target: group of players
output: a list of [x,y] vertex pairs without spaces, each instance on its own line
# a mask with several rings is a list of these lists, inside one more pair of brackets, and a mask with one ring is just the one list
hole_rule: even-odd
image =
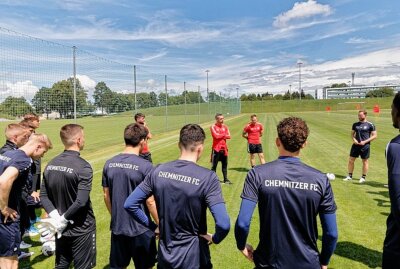
[[[222,163],[223,183],[230,184],[227,174],[228,147],[226,141],[230,136],[228,128],[223,122],[223,114],[217,114],[215,124],[210,128],[213,139],[212,154],[212,170],[202,167],[196,164],[204,150],[205,132],[198,124],[187,124],[180,129],[179,142],[180,155],[178,159],[153,167],[147,141],[151,136],[143,114],[135,114],[136,123],[129,124],[124,131],[125,149],[105,163],[102,176],[104,201],[111,216],[110,228],[111,232],[110,268],[126,268],[132,259],[136,268],[152,268],[157,262],[157,268],[213,268],[209,247],[211,243],[219,244],[230,231],[230,220],[224,201],[219,180],[215,172],[218,162]],[[246,258],[258,268],[326,268],[335,249],[338,235],[336,221],[336,206],[330,182],[325,174],[301,162],[299,156],[306,143],[309,133],[309,128],[304,120],[294,117],[285,118],[278,123],[275,143],[279,153],[278,159],[265,164],[260,138],[264,129],[257,121],[256,115],[252,115],[250,123],[245,126],[242,134],[249,142],[250,162],[253,168],[248,172],[244,184],[240,209],[234,228],[237,247]],[[96,223],[90,200],[93,172],[90,164],[79,155],[85,144],[84,128],[77,124],[67,124],[60,129],[60,137],[65,148],[63,152],[48,163],[44,171],[40,195],[41,204],[50,217],[42,221],[45,234],[55,237],[56,249],[55,268],[69,268],[72,262],[75,268],[92,268],[96,266]],[[20,242],[21,193],[31,174],[32,160],[39,159],[53,146],[46,135],[33,133],[23,142],[15,142],[15,148],[0,155],[0,205],[1,213],[0,236],[0,268],[18,268],[17,256]],[[389,192],[392,205],[384,247],[383,268],[400,268],[400,205],[400,135],[389,143],[386,151],[389,171]],[[257,203],[260,217],[259,243],[256,249],[246,242],[253,213]],[[393,127],[400,128],[400,92],[393,99],[392,111]],[[208,207],[215,221],[215,234],[208,233],[206,213]],[[322,250],[317,249],[317,215],[321,218],[322,232]],[[362,146],[362,137],[357,137],[356,127],[352,133],[355,145]],[[262,165],[255,166],[255,153],[259,156]],[[158,251],[155,245],[158,237]]]

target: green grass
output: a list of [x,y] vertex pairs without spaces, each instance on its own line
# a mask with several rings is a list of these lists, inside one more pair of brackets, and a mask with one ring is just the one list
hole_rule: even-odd
[[[264,124],[266,131],[262,141],[267,162],[277,158],[277,150],[275,145],[276,127],[279,120],[290,115],[302,117],[307,121],[311,131],[308,143],[301,156],[304,162],[325,172],[334,173],[337,178],[332,184],[338,208],[337,213],[339,232],[339,239],[336,251],[331,260],[330,268],[373,268],[380,267],[383,241],[386,229],[385,223],[390,207],[387,188],[382,185],[386,182],[386,168],[384,154],[384,149],[387,142],[398,133],[392,126],[389,110],[384,110],[379,117],[371,115],[368,119],[376,124],[378,132],[378,139],[372,143],[370,169],[366,184],[360,185],[356,182],[345,182],[341,179],[346,175],[348,156],[351,144],[350,136],[351,126],[357,119],[356,111],[322,112],[270,113],[258,115],[259,121]],[[110,245],[109,216],[103,201],[101,182],[101,172],[105,161],[123,149],[122,129],[132,120],[131,115],[102,118],[93,118],[81,119],[77,122],[85,126],[86,138],[86,146],[81,155],[92,164],[94,171],[94,178],[91,198],[97,221],[97,268],[107,268]],[[237,250],[234,238],[233,228],[240,205],[240,196],[249,164],[245,141],[241,136],[241,130],[250,117],[247,113],[225,119],[231,131],[232,138],[229,142],[230,152],[228,170],[228,176],[234,185],[222,185],[223,193],[231,220],[231,232],[221,244],[211,246],[213,264],[215,268],[254,268]],[[148,115],[147,121],[155,135],[149,144],[155,164],[175,159],[180,155],[177,146],[179,128],[185,123],[185,116],[172,116],[167,119],[176,127],[174,131],[163,132],[164,117]],[[50,159],[62,151],[57,130],[68,121],[58,120],[56,121],[43,121],[39,131],[49,135],[55,146],[43,159],[44,164]],[[54,264],[54,257],[46,258],[41,255],[37,236],[31,242],[35,245],[29,250],[36,252],[33,257],[20,263],[20,268],[52,268]],[[207,134],[206,149],[199,164],[210,168],[209,158],[211,141],[208,128],[213,121],[212,114],[201,119],[209,121],[203,125]],[[258,213],[254,213],[248,242],[255,246],[258,242]],[[358,178],[361,172],[361,161],[357,160],[353,177]],[[214,224],[210,214],[208,223],[210,232],[214,232]],[[217,174],[221,176],[220,167]],[[0,123],[1,128],[6,123]]]

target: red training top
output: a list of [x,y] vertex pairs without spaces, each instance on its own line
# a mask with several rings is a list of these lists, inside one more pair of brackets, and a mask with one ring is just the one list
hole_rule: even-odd
[[261,144],[260,139],[261,134],[263,131],[264,130],[263,125],[257,122],[254,124],[250,123],[246,125],[243,131],[244,133],[245,131],[248,135],[247,140],[248,138],[248,143],[253,144]]
[[212,138],[213,136],[213,143],[212,147],[215,151],[219,151],[224,150],[226,157],[228,154],[228,150],[226,142],[226,139],[231,139],[229,130],[227,126],[223,124],[219,125],[218,124],[214,124],[210,127]]

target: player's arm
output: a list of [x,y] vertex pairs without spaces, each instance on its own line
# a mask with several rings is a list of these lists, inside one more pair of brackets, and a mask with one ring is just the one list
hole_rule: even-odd
[[260,124],[260,137],[262,137],[264,130],[264,128],[262,124]]
[[153,195],[146,200],[146,204],[150,214],[156,224],[159,225],[159,221],[158,214],[156,206],[156,203]]
[[212,137],[215,139],[220,139],[225,138],[225,133],[221,133],[217,132],[216,127],[216,125],[212,125],[210,128]]
[[398,227],[400,227],[400,154],[399,156],[400,148],[399,144],[390,143],[388,148],[387,155],[387,165],[392,169],[389,169],[388,177],[389,193],[391,204],[392,211],[394,219]]
[[227,139],[230,139],[231,137],[230,132],[227,126],[225,124],[226,130],[225,137],[223,138]]
[[358,142],[355,136],[356,133],[353,129],[351,132],[351,136],[353,143],[354,144],[358,145]]
[[321,216],[320,217],[322,228],[322,247],[320,257],[320,263],[323,269],[323,266],[327,266],[332,255],[336,247],[336,245],[338,237],[338,233],[336,221],[336,214],[334,213],[323,213],[319,215]]
[[238,217],[235,224],[235,236],[237,247],[242,253],[245,257],[251,261],[253,260],[253,250],[252,246],[246,243],[253,213],[256,206],[256,202],[246,199],[242,199],[241,205]]
[[1,174],[0,179],[0,208],[1,212],[4,216],[4,222],[6,222],[8,218],[12,219],[13,221],[17,218],[17,214],[18,215],[16,211],[8,207],[9,195],[13,184],[16,178],[18,177],[19,173],[18,169],[14,167],[10,166]]
[[41,185],[40,197],[41,203],[46,212],[49,213],[56,211],[57,211],[55,207],[49,198],[47,192],[47,188],[46,184],[47,180],[46,178],[46,174],[44,172],[43,177],[43,179]]
[[106,206],[109,213],[111,214],[112,210],[111,200],[110,195],[109,188],[107,187],[103,187],[103,191],[104,201]]
[[242,135],[242,137],[247,139],[248,137],[248,123],[243,130]]
[[200,235],[211,243],[219,244],[227,235],[229,233],[230,227],[230,219],[226,209],[225,203],[219,203],[210,207],[210,210],[214,219],[215,223],[215,232],[214,234]]
[[137,221],[143,225],[154,231],[157,227],[157,225],[148,218],[145,213],[141,208],[141,205],[147,200],[148,196],[140,187],[137,187],[128,197],[125,202],[124,205],[125,210]]

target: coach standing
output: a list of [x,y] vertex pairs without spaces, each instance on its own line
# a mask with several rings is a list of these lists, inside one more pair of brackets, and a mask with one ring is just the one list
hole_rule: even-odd
[[20,205],[22,193],[22,189],[30,175],[30,168],[32,163],[32,159],[37,159],[42,157],[47,150],[52,148],[52,144],[46,135],[40,134],[33,134],[29,139],[27,143],[18,149],[6,151],[0,157],[0,209],[0,267],[14,269],[18,268],[18,260],[17,256],[21,240],[20,231]]
[[265,162],[262,145],[260,139],[263,134],[264,130],[264,128],[262,124],[258,122],[257,117],[254,113],[250,118],[251,119],[250,123],[246,124],[243,131],[242,136],[247,139],[248,143],[248,151],[250,155],[250,162],[252,169],[255,165],[255,154],[257,154],[259,158],[261,164],[264,164]]
[[[126,268],[132,258],[136,269],[145,269],[152,268],[155,264],[157,254],[155,236],[154,232],[134,220],[124,208],[125,200],[144,179],[147,174],[149,174],[153,167],[150,162],[139,157],[139,154],[144,145],[148,132],[146,128],[142,125],[135,123],[127,126],[124,131],[125,148],[123,152],[113,157],[105,163],[103,171],[102,183],[104,195],[104,200],[108,210],[111,215],[111,241],[110,264],[110,268]],[[149,218],[148,211],[151,213],[158,223],[156,208],[153,195],[147,201],[148,210],[144,209]]]
[[358,117],[359,121],[353,124],[352,127],[351,136],[353,144],[352,145],[348,165],[348,176],[342,180],[347,181],[353,180],[352,179],[354,168],[354,163],[356,158],[361,157],[363,166],[362,167],[362,175],[359,180],[359,183],[364,183],[368,170],[368,161],[370,154],[370,142],[377,138],[377,132],[374,124],[367,121],[367,111],[361,109],[358,113]]
[[223,114],[217,113],[215,117],[216,122],[210,127],[211,133],[213,139],[212,150],[212,166],[211,170],[215,172],[217,167],[218,162],[221,162],[222,168],[223,180],[222,182],[226,184],[232,184],[230,180],[229,180],[227,176],[228,156],[228,148],[226,140],[231,138],[230,133],[228,127],[224,123],[224,118]]
[[[302,163],[299,158],[300,150],[305,146],[309,131],[305,122],[299,118],[290,117],[282,120],[277,127],[278,136],[275,141],[280,155],[277,160],[255,167],[248,172],[241,197],[242,201],[240,210],[235,227],[235,235],[238,248],[246,258],[255,263],[256,268],[305,269],[326,269],[335,248],[337,239],[336,214],[336,205],[329,180],[324,173]],[[252,246],[246,243],[252,216],[257,203],[260,219],[259,244],[254,252]],[[318,231],[316,215],[319,214],[322,225],[322,250],[320,255],[317,248]]]
[[63,237],[56,236],[56,264],[55,268],[69,268],[72,261],[75,268],[93,268],[96,264],[96,228],[95,219],[89,195],[92,187],[92,182],[93,174],[91,166],[87,161],[80,157],[80,151],[83,150],[85,142],[83,127],[76,124],[67,124],[61,128],[60,133],[61,140],[65,148],[64,152],[57,156],[49,162],[44,171],[43,179],[40,196],[44,208],[51,218],[56,223],[57,233]]
[[[178,160],[162,164],[156,167],[134,191],[126,201],[124,207],[138,221],[144,225],[155,229],[156,225],[150,221],[141,208],[141,204],[150,196],[154,194],[159,218],[159,229],[158,268],[176,268],[207,269],[212,268],[209,246],[210,243],[220,243],[228,234],[230,227],[230,221],[226,209],[217,175],[212,171],[196,164],[203,152],[205,136],[204,130],[198,124],[187,124],[180,130],[179,146],[181,154]],[[215,235],[207,234],[207,226],[206,211],[209,208],[215,221]]]
[[[383,249],[383,258],[382,269],[396,269],[400,268],[400,134],[390,141],[386,148],[386,154],[388,173],[388,180],[389,194],[391,205],[390,213],[387,219],[387,229]],[[400,92],[398,92],[393,99],[391,116],[394,128],[399,129],[400,127]]]
[[148,140],[152,138],[152,134],[151,134],[149,129],[146,123],[145,118],[145,114],[141,113],[136,113],[134,117],[136,123],[143,125],[146,128],[147,132],[148,133],[144,143],[143,147],[139,156],[146,160],[147,160],[152,163],[152,158],[148,145]]

